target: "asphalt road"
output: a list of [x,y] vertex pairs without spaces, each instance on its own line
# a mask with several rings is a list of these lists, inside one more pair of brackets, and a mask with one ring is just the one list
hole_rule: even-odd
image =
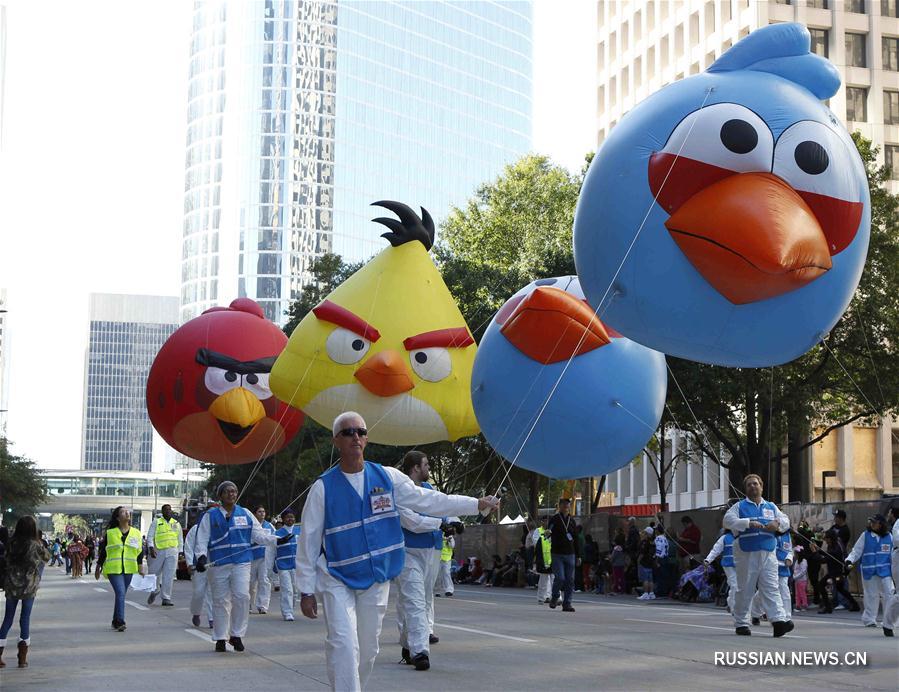
[[[721,609],[659,600],[645,603],[632,598],[575,594],[576,614],[537,605],[534,590],[458,587],[454,597],[437,600],[438,644],[431,648],[432,670],[422,673],[396,663],[400,658],[392,599],[385,621],[379,657],[368,690],[611,690],[830,689],[899,690],[899,638],[887,639],[880,629],[862,628],[858,615],[839,611],[832,615],[796,614],[793,634],[773,640],[769,625],[758,627],[751,638],[734,636],[731,618]],[[33,612],[29,668],[19,670],[15,665],[16,623],[10,633],[0,685],[4,692],[23,690],[327,690],[323,645],[324,623],[300,618],[293,623],[281,620],[275,593],[269,615],[251,615],[245,653],[215,654],[207,629],[194,629],[190,623],[188,582],[175,582],[175,608],[147,607],[145,593],[128,592],[126,633],[111,631],[112,592],[107,582],[86,578],[76,582],[48,566]],[[724,665],[715,661],[737,652],[762,659],[757,665]],[[866,659],[863,665],[854,664],[860,655]]]

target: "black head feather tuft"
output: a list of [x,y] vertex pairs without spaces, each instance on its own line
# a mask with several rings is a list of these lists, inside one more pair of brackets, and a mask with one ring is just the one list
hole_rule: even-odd
[[381,236],[386,239],[395,247],[416,240],[420,241],[429,252],[434,242],[435,230],[433,220],[425,208],[421,208],[422,215],[421,219],[409,206],[395,201],[383,200],[371,204],[374,206],[381,206],[393,212],[399,217],[399,221],[395,219],[384,217],[374,218],[373,222],[383,224],[391,230]]

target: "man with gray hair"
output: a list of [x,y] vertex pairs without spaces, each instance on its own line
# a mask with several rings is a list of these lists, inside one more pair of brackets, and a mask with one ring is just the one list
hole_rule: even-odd
[[378,639],[387,605],[390,580],[398,576],[403,569],[406,552],[399,512],[400,507],[431,516],[471,515],[483,510],[496,508],[499,502],[493,497],[477,498],[445,494],[416,485],[411,478],[398,469],[365,461],[364,454],[368,432],[365,422],[357,412],[344,412],[333,423],[333,442],[340,454],[339,464],[320,476],[311,487],[303,511],[297,570],[301,594],[300,608],[307,618],[317,618],[318,611],[316,595],[322,598],[326,628],[326,661],[331,689],[360,690],[366,685],[379,649]]

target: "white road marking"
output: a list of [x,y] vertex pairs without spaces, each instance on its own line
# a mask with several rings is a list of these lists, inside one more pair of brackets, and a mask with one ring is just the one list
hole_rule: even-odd
[[107,593],[108,593],[108,590],[103,588],[98,587],[94,587],[94,590],[98,592]]
[[185,611],[190,609],[187,607],[177,607],[179,608],[175,608],[180,611]]
[[458,598],[453,597],[452,601],[458,601],[478,604],[494,606],[499,605],[496,603],[494,603],[474,600]]
[[[650,623],[671,625],[688,627],[720,630],[731,631],[735,628],[725,627],[720,627],[682,623],[670,621],[664,621],[644,619],[626,618],[625,621],[630,621]],[[796,638],[807,639],[808,637],[797,635],[784,635],[784,638]]]
[[131,601],[126,600],[125,603],[143,611],[148,611],[149,609],[148,607],[141,605]]
[[[184,631],[199,638],[208,643],[213,643],[213,641],[210,634],[206,634],[200,631],[193,629],[185,628]],[[233,647],[228,643],[226,643],[226,649],[229,651],[233,651]]]
[[479,634],[494,637],[528,643],[537,643],[537,640],[530,639],[494,633],[481,630],[442,623],[435,622],[435,627],[441,627]]

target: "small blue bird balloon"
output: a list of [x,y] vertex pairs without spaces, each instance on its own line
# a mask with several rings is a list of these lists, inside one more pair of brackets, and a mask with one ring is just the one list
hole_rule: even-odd
[[658,426],[665,400],[667,380],[664,356],[629,340],[602,324],[584,298],[577,277],[567,276],[537,280],[513,295],[496,314],[479,345],[472,376],[472,397],[475,413],[486,439],[500,454],[524,468],[555,478],[576,478],[606,474],[623,466],[639,454]]
[[575,261],[584,292],[606,323],[640,344],[679,357],[720,366],[769,367],[797,358],[821,340],[846,310],[861,276],[869,242],[870,198],[864,166],[849,134],[821,100],[835,95],[841,81],[832,63],[809,52],[810,35],[803,25],[782,23],[758,29],[721,56],[706,72],[665,87],[631,110],[612,131],[591,164],[578,201],[574,232]]

